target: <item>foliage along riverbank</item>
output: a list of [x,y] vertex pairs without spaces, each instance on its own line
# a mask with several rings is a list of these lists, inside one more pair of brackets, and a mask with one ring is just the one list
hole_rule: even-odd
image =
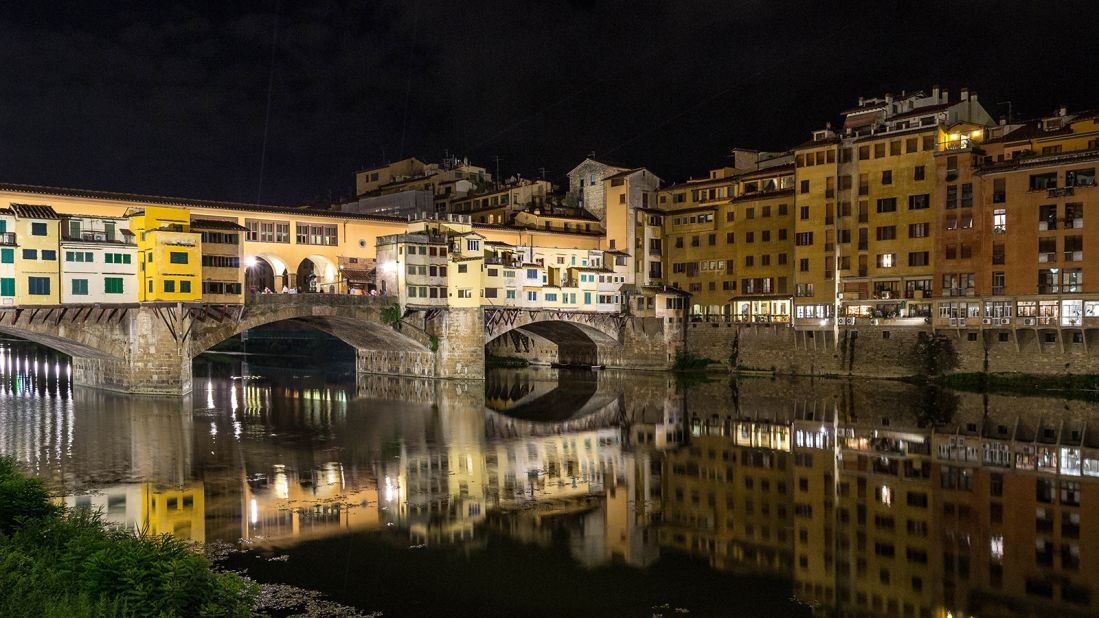
[[226,617],[249,616],[260,587],[235,574],[214,572],[207,560],[180,541],[167,536],[143,537],[103,527],[97,514],[63,508],[52,503],[43,482],[20,473],[12,459],[0,458],[0,616],[33,616],[75,618],[110,616],[175,616]]

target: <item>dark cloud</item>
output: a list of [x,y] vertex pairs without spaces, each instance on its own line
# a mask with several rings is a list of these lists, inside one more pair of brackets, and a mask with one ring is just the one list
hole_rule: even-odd
[[[297,203],[348,193],[354,169],[405,155],[437,159],[446,149],[489,165],[499,155],[503,171],[534,175],[541,166],[556,180],[590,150],[617,160],[646,164],[667,179],[679,179],[722,163],[730,146],[781,149],[798,142],[860,96],[931,86],[972,87],[990,107],[1010,98],[1017,113],[1043,114],[1062,102],[1078,108],[1099,103],[1099,85],[1089,77],[1097,55],[1091,40],[1091,2],[1058,2],[1055,17],[1045,3],[1015,2],[649,2],[432,2],[427,0],[272,2],[83,3],[26,3],[6,10],[0,25],[0,168],[3,180],[199,197]],[[278,40],[271,60],[278,5]]]

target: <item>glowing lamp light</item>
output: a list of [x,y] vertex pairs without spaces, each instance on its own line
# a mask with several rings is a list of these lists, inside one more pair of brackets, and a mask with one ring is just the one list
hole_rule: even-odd
[[382,271],[389,274],[396,272],[397,266],[395,262],[384,262],[381,266]]
[[256,265],[257,261],[255,257],[250,256],[245,258],[245,264],[246,268],[251,268]]

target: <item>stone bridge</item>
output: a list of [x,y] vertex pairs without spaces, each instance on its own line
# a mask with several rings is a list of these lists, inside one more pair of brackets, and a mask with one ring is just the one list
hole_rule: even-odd
[[552,362],[600,365],[633,369],[669,369],[674,361],[675,351],[681,348],[683,341],[682,325],[668,322],[661,318],[640,318],[621,313],[588,312],[548,309],[534,309],[490,306],[483,309],[483,326],[488,352],[496,356],[518,357],[535,362]]
[[448,378],[483,378],[484,361],[480,310],[474,309],[407,310],[399,327],[384,323],[382,311],[394,302],[388,297],[313,294],[283,295],[257,295],[244,305],[154,304],[23,307],[0,311],[0,333],[21,337],[65,353],[73,357],[73,383],[133,393],[180,395],[191,391],[191,359],[222,341],[254,327],[285,321],[311,327],[339,338],[355,349],[358,372]]

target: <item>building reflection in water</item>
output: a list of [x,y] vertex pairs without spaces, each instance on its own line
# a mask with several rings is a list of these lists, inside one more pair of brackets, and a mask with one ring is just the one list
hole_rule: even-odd
[[597,373],[571,375],[545,370],[499,370],[483,384],[359,375],[354,387],[315,376],[197,377],[195,396],[187,400],[141,399],[70,387],[65,361],[0,349],[0,446],[47,479],[69,505],[100,509],[111,524],[199,541],[242,539],[256,545],[284,547],[313,538],[363,531],[397,532],[411,545],[461,544],[474,551],[492,534],[547,548],[565,542],[577,563],[592,567],[609,564],[650,565],[669,552],[700,556],[718,570],[776,575],[790,582],[792,595],[826,613],[903,616],[1093,614],[1099,610],[1099,406],[1085,402],[963,394],[929,396],[910,385],[758,380],[681,385],[666,375]]

